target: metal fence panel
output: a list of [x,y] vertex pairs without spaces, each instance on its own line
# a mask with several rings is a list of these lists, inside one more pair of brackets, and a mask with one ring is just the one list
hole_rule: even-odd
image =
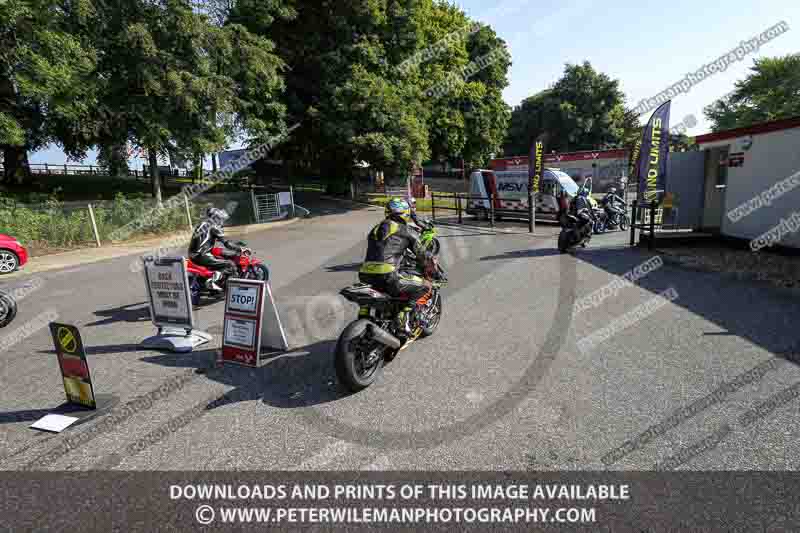
[[280,207],[280,201],[279,194],[255,194],[254,192],[253,197],[254,209],[257,222],[265,222],[279,218],[282,218]]

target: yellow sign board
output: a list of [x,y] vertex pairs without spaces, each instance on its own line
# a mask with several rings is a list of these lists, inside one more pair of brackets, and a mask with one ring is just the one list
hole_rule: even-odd
[[55,323],[50,323],[50,328],[57,354],[67,401],[92,409],[96,409],[96,402],[86,357],[79,331],[75,326]]

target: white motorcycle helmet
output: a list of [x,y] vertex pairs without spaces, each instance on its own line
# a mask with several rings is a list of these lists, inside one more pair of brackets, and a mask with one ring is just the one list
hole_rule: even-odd
[[410,195],[407,195],[405,199],[406,201],[409,205],[412,213],[416,213],[416,198]]

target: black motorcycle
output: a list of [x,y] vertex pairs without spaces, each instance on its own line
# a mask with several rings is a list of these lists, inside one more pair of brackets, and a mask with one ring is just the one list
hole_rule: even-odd
[[17,303],[13,296],[0,290],[0,328],[4,327],[11,323],[17,314]]
[[569,250],[573,249],[578,246],[585,247],[591,239],[594,223],[583,224],[576,215],[566,214],[566,222],[561,231],[558,238],[558,248],[561,253],[565,253]]
[[[352,392],[357,392],[371,385],[376,379],[385,362],[390,362],[402,350],[421,337],[428,337],[436,331],[442,315],[442,301],[441,288],[448,282],[444,270],[436,260],[426,277],[432,284],[431,290],[425,298],[425,305],[416,306],[410,317],[411,337],[404,343],[398,338],[399,328],[397,317],[409,303],[408,299],[393,297],[366,284],[359,283],[341,290],[340,295],[360,306],[358,318],[347,326],[338,339],[335,355],[335,368],[339,381]],[[409,265],[414,259],[408,251],[403,266]]]

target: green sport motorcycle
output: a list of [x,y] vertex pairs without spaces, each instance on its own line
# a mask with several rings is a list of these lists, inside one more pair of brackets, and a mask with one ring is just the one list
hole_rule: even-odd
[[[436,260],[425,277],[431,281],[432,287],[428,294],[417,302],[419,309],[408,311],[408,307],[415,304],[407,299],[393,297],[366,284],[359,283],[343,289],[339,294],[360,306],[358,318],[347,326],[339,337],[335,353],[335,368],[339,381],[352,392],[357,392],[371,385],[377,378],[384,364],[394,359],[398,353],[420,338],[432,335],[438,327],[442,314],[442,300],[441,289],[447,282],[445,272]],[[403,344],[397,335],[399,327],[397,317],[402,312],[410,312],[411,337]],[[413,255],[407,252],[407,263],[414,261]]]
[[438,255],[441,248],[439,240],[436,238],[438,234],[433,222],[425,220],[417,220],[420,227],[420,241],[422,245],[434,255]]

